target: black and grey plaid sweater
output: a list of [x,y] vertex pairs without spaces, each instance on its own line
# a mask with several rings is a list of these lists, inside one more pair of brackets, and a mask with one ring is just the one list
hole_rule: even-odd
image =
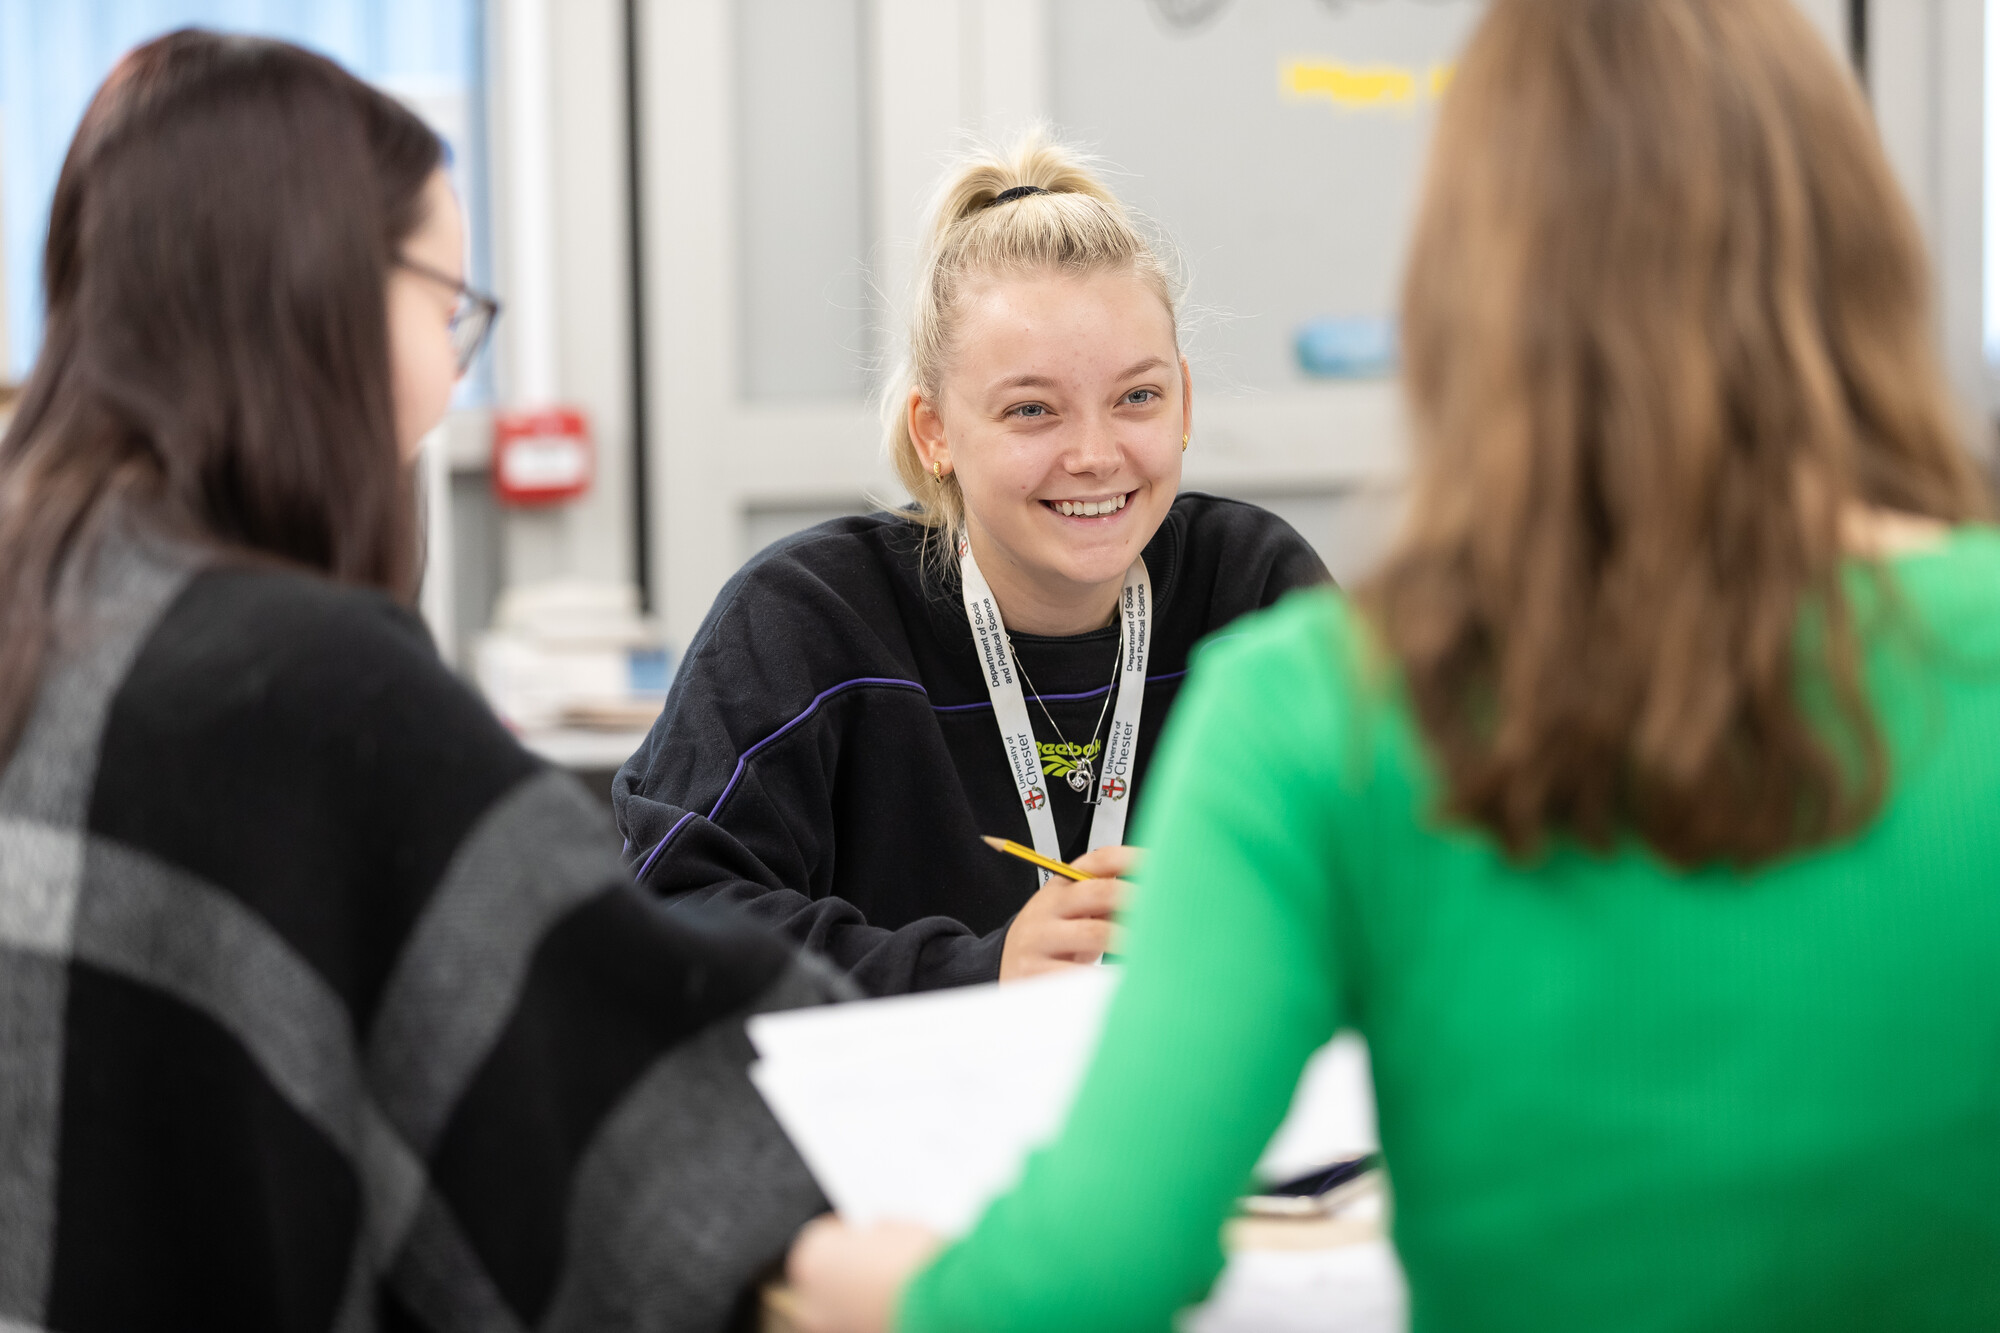
[[205,565],[180,547],[113,536],[65,595],[64,631],[24,735],[0,775],[0,1330],[708,1329],[723,1325],[747,1284],[824,1203],[747,1079],[746,1014],[828,999],[826,974],[778,943],[667,915],[630,885],[608,822],[570,778],[537,765],[438,661],[419,622],[384,598],[297,574]]

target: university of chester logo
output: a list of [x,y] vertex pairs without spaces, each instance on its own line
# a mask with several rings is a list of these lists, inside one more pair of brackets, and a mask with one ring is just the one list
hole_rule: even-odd
[[1126,783],[1120,778],[1112,777],[1103,784],[1103,795],[1110,800],[1122,800],[1128,789]]
[[1046,802],[1047,798],[1043,790],[1039,787],[1032,787],[1024,798],[1024,804],[1030,811],[1040,809]]

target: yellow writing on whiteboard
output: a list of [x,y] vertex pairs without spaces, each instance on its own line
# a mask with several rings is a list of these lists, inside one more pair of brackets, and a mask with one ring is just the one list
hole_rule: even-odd
[[1295,100],[1324,100],[1341,109],[1411,106],[1421,95],[1431,100],[1442,96],[1450,81],[1455,67],[1441,63],[1422,72],[1406,67],[1382,64],[1358,66],[1320,59],[1289,59],[1280,65],[1280,93]]

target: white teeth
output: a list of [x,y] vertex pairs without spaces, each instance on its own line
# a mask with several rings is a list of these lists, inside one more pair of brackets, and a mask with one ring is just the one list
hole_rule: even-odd
[[1059,512],[1066,516],[1095,516],[1113,513],[1125,507],[1126,497],[1123,493],[1110,499],[1102,501],[1060,501],[1055,503]]

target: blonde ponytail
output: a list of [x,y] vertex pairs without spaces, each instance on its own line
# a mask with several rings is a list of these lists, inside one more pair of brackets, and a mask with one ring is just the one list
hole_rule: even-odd
[[888,453],[913,503],[912,514],[938,538],[951,542],[964,522],[963,500],[955,475],[936,476],[924,466],[909,428],[908,398],[913,389],[936,404],[952,346],[958,300],[969,278],[1057,271],[1080,275],[1119,270],[1132,272],[1157,293],[1179,330],[1180,281],[1114,195],[1090,169],[1086,157],[1035,130],[1007,150],[988,149],[967,155],[944,179],[929,212],[925,240],[918,257],[904,360],[885,387],[882,403]]

